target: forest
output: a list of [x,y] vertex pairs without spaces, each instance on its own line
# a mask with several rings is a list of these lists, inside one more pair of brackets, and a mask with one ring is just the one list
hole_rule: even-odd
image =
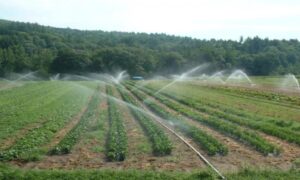
[[153,33],[154,34],[127,32],[117,32],[113,31],[109,32],[98,30],[79,30],[67,28],[59,28],[44,26],[34,23],[29,23],[0,20],[0,76],[6,76],[13,72],[18,73],[32,71],[36,71],[42,76],[47,77],[52,74],[59,73],[64,73],[79,74],[89,72],[103,73],[121,70],[125,70],[131,75],[138,75],[148,77],[156,75],[166,75],[182,71],[193,66],[205,63],[210,63],[210,72],[223,69],[230,70],[239,68],[251,75],[280,75],[289,73],[300,74],[300,43],[297,39],[283,40],[273,40],[266,38],[254,37],[250,38],[241,36],[238,41],[230,40],[220,40],[212,39],[208,40]]

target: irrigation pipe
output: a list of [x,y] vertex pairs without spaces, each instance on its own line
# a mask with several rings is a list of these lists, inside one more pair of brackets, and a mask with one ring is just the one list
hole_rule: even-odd
[[[188,142],[181,136],[172,129],[162,122],[163,120],[163,119],[159,117],[150,111],[145,105],[141,103],[145,110],[147,110],[149,115],[153,116],[155,121],[156,121],[164,127],[171,132],[181,140],[190,148],[197,154],[200,159],[204,161],[204,163],[205,163],[214,171],[223,179],[226,179],[216,167],[205,158],[205,156],[200,153],[197,149]],[[132,96],[132,97],[136,97],[132,95],[131,91],[130,93]]]
[[[161,122],[161,118],[157,117],[155,117],[154,120],[155,120],[159,123],[164,127],[170,131],[176,136],[180,139],[190,148],[198,155],[201,160],[202,160],[213,170],[223,179],[226,179],[216,167],[206,159],[204,155],[203,155],[193,146],[188,142],[181,136],[178,134],[172,129],[163,123]],[[148,108],[147,110],[149,111]]]

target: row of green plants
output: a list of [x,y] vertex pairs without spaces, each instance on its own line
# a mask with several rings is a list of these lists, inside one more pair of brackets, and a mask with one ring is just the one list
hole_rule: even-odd
[[235,124],[228,121],[205,114],[200,113],[194,110],[189,107],[179,103],[171,100],[167,97],[160,94],[154,94],[155,90],[144,88],[142,86],[141,90],[146,93],[154,97],[167,106],[182,114],[207,125],[226,135],[230,136],[238,140],[243,143],[247,144],[253,147],[258,151],[265,155],[272,154],[279,154],[280,151],[279,148],[269,142],[253,131],[242,128]]
[[[39,99],[45,98],[49,95],[53,95],[53,91],[54,93],[58,88],[62,88],[61,85],[57,84],[53,84],[53,86],[48,86],[48,84],[33,84],[31,88],[35,90],[31,92],[31,89],[26,88],[21,92],[28,93],[25,95],[19,95],[19,90],[15,89],[11,90],[11,92],[6,94],[4,97],[0,95],[0,117],[7,117],[11,112],[15,112],[15,110],[22,110],[28,106],[35,105],[33,104],[39,102],[43,102],[44,101],[39,101]],[[3,114],[7,112],[10,112],[6,114]]]
[[[168,95],[172,95],[174,97],[178,98],[180,97],[184,99],[185,98],[190,98],[191,99],[198,104],[220,110],[227,113],[227,114],[231,114],[235,116],[239,116],[239,118],[243,118],[253,120],[270,124],[274,126],[282,127],[286,130],[294,131],[295,132],[299,134],[300,130],[300,123],[295,121],[289,120],[284,119],[284,120],[268,116],[263,115],[256,113],[250,112],[245,109],[238,109],[228,106],[228,105],[214,99],[213,99],[200,95],[204,93],[199,93],[199,88],[201,88],[201,92],[202,92],[203,89],[205,93],[211,90],[210,88],[205,88],[205,87],[193,84],[185,84],[185,88],[180,88],[180,91],[176,90],[178,88],[170,88],[160,93],[164,93]],[[153,83],[148,87],[152,88],[157,89],[157,83]],[[181,92],[186,92],[188,93],[183,93]],[[223,93],[222,91],[219,93]]]
[[[11,116],[15,117],[13,116],[19,115],[25,111],[27,112],[36,110],[52,102],[51,100],[55,100],[58,96],[65,92],[69,90],[69,87],[63,86],[59,86],[55,88],[51,87],[47,88],[46,86],[45,89],[41,89],[40,91],[33,94],[26,99],[25,102],[20,102],[20,98],[19,100],[18,97],[13,95],[9,97],[6,101],[9,103],[2,106],[1,105],[0,114],[0,118],[10,118]],[[61,93],[56,93],[59,92]]]
[[[300,145],[300,142],[299,133],[292,131],[283,126],[287,123],[281,123],[277,125],[272,124],[267,122],[267,120],[262,119],[256,120],[248,117],[246,113],[243,117],[230,113],[231,112],[233,112],[228,109],[230,108],[223,107],[220,109],[207,106],[206,103],[202,103],[203,101],[194,100],[194,99],[186,97],[187,96],[182,97],[173,94],[169,92],[162,92],[162,94],[174,100],[193,108],[202,112],[204,112],[213,116],[227,120],[240,125],[248,127],[255,130],[259,130],[265,133],[293,143]],[[221,106],[215,105],[219,107]]]
[[123,122],[121,113],[115,101],[112,97],[114,96],[113,88],[111,86],[107,86],[106,89],[106,93],[108,96],[107,102],[108,102],[109,125],[109,130],[108,134],[107,143],[106,155],[108,160],[111,161],[121,161],[125,160],[127,152],[127,136],[125,128]]
[[[57,82],[40,82],[38,83],[30,83],[26,85],[16,88],[12,89],[8,92],[4,94],[0,94],[0,112],[1,110],[0,117],[3,113],[8,112],[14,112],[17,110],[21,110],[21,112],[24,108],[26,111],[28,107],[33,108],[33,107],[38,108],[47,103],[49,102],[43,99],[48,98],[56,95],[56,94],[59,90],[63,90],[66,86],[67,83]],[[7,117],[7,115],[4,116]]]
[[[162,129],[155,123],[153,119],[141,111],[131,106],[129,106],[130,109],[133,115],[138,121],[148,136],[152,144],[153,154],[157,156],[161,156],[171,154],[172,150],[172,143]],[[139,102],[126,91],[126,89],[122,89],[122,87],[118,86],[118,89],[122,97],[126,102],[131,104],[136,107],[140,107],[140,106]]]
[[64,138],[52,149],[49,152],[50,155],[56,155],[67,154],[71,151],[73,147],[78,141],[82,134],[86,131],[93,119],[97,118],[96,115],[97,107],[98,109],[100,101],[99,90],[99,86],[96,91],[92,97],[90,102],[89,103],[86,110],[80,119],[80,121],[76,124],[74,128],[68,132]]
[[[44,111],[47,116],[43,116],[45,123],[40,126],[30,130],[29,132],[19,139],[11,146],[5,149],[0,151],[0,160],[4,161],[11,160],[32,161],[40,159],[40,157],[48,151],[48,150],[44,148],[46,144],[48,144],[54,136],[56,132],[65,126],[65,124],[71,120],[82,108],[88,101],[88,97],[92,94],[87,91],[83,91],[87,93],[85,93],[79,88],[75,88],[70,85],[71,84],[66,84],[66,88],[69,91],[59,98],[54,101],[45,109],[41,109],[40,112],[30,112],[33,113],[43,113]],[[72,87],[70,89],[67,87],[70,86]]]
[[243,88],[239,87],[225,87],[227,86],[221,87],[217,86],[219,87],[209,86],[211,87],[207,87],[207,88],[232,94],[237,95],[242,97],[253,98],[260,100],[263,100],[284,105],[287,106],[291,105],[294,106],[299,106],[300,104],[300,98],[296,96],[291,96],[273,92],[269,92],[252,89]]
[[136,90],[132,91],[133,87],[129,85],[125,85],[138,99],[142,101],[154,112],[158,115],[167,120],[170,121],[175,128],[178,129],[191,138],[205,150],[208,154],[209,155],[217,155],[215,154],[226,155],[228,152],[228,148],[213,137],[200,129],[189,124],[185,122],[185,120],[179,117],[174,115],[161,106],[151,100],[149,100],[148,96],[138,90]]
[[32,96],[32,94],[37,94],[41,93],[40,89],[45,89],[52,88],[58,85],[58,83],[38,82],[40,83],[26,83],[25,85],[13,88],[14,89],[0,90],[0,106],[1,108],[2,104],[6,103],[7,98],[14,98],[17,100],[23,101],[22,100]]
[[[239,98],[245,98],[246,100],[249,99],[256,101],[262,101],[269,104],[281,105],[282,106],[287,107],[291,106],[289,104],[279,103],[274,98],[278,96],[285,99],[288,103],[292,101],[292,99],[298,99],[294,96],[290,96],[273,93],[269,92],[252,90],[248,89],[241,89],[230,87],[216,87],[212,86],[212,87],[201,86],[201,89],[208,91],[214,90],[223,94],[227,94],[231,96],[235,96]],[[214,102],[210,99],[211,100],[207,100],[205,97],[201,97],[196,100],[207,105],[215,108],[222,109],[222,111],[230,112],[230,113],[243,117],[249,118],[253,120],[262,121],[281,127],[285,127],[285,129],[289,129],[293,131],[300,132],[300,123],[292,120],[282,119],[280,119],[259,114],[255,113],[255,114],[248,111],[244,109],[237,109],[229,107],[219,102]],[[199,85],[192,84],[188,84],[189,88],[187,89],[191,90],[195,89],[199,89]],[[269,96],[268,100],[267,100],[260,96]],[[257,96],[256,95],[261,93],[263,95],[255,97]],[[173,93],[177,94],[176,92],[172,91],[172,95]],[[294,105],[293,108],[299,108]],[[231,90],[228,93],[227,89]],[[242,92],[243,95],[238,95]],[[254,97],[251,96],[253,95]]]
[[18,100],[17,96],[12,93],[5,100],[8,104],[0,108],[0,142],[6,138],[9,138],[12,134],[17,132],[19,129],[23,128],[32,123],[38,123],[44,121],[45,117],[48,117],[56,107],[52,105],[60,98],[66,94],[70,91],[72,87],[67,85],[58,85],[60,86],[52,85],[56,88],[40,85],[44,88],[39,88],[39,90],[29,96],[25,103],[27,104],[22,103]]

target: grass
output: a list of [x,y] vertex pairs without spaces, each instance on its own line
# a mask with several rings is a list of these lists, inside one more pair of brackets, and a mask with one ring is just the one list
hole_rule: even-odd
[[[46,170],[30,169],[32,170],[17,168],[3,164],[0,167],[0,179],[7,180],[15,179],[22,180],[29,179],[46,180],[67,179],[69,180],[74,179],[78,180],[93,179],[102,179],[135,180],[139,179],[152,180],[154,179],[159,180],[196,180],[201,179],[206,180],[210,180],[219,179],[211,171],[204,169],[200,171],[186,172],[171,172],[165,171],[159,172],[155,171],[131,170],[89,170],[85,169],[65,170]],[[264,170],[244,169],[236,173],[231,173],[225,174],[225,178],[233,180],[267,180],[271,179],[274,180],[295,179],[299,179],[300,175],[300,171],[294,170],[287,171],[273,170]]]

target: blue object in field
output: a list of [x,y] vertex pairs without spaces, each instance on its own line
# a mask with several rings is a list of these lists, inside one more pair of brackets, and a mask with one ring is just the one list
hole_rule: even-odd
[[132,76],[132,80],[143,80],[145,79],[141,76]]

